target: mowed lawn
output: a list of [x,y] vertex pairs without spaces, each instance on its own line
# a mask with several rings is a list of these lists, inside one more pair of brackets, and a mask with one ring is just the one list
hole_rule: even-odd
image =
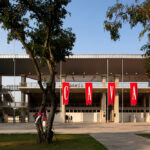
[[52,144],[37,144],[36,139],[37,141],[37,135],[33,134],[0,134],[0,150],[107,150],[103,145],[98,142],[89,135],[85,134],[77,135],[54,135],[54,139]]
[[150,134],[148,133],[146,134],[138,134],[136,135],[140,136],[147,138],[150,138]]

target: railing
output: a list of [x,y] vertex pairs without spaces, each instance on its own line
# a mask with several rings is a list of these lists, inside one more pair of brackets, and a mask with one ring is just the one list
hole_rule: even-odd
[[4,86],[3,84],[2,88],[3,90],[14,91],[18,91],[19,89],[19,85],[8,85]]
[[[137,86],[140,87],[150,87],[150,82],[137,82]],[[130,83],[132,82],[119,82],[119,87],[130,87]]]
[[2,90],[0,90],[0,94],[3,94],[5,96],[3,97],[7,99],[5,100],[12,101],[13,103],[14,99],[14,98],[11,92],[10,91],[10,90],[2,88]]
[[[87,82],[68,82],[70,83],[70,87],[81,87],[85,88],[85,83]],[[93,83],[93,87],[102,87],[102,82],[91,82]]]
[[20,102],[14,102],[12,103],[0,103],[0,107],[11,107],[15,108],[20,107],[28,107],[28,104],[26,103],[24,104]]
[[[70,87],[77,87],[82,88],[83,87],[84,89],[85,85],[86,82],[68,82],[70,83]],[[39,87],[38,83],[34,82],[33,82],[29,83],[26,83],[25,87],[36,87],[34,88]],[[91,82],[93,83],[93,87],[102,87],[102,83],[100,82]],[[58,88],[62,86],[61,83],[62,82],[56,82],[56,87],[58,87]],[[47,84],[43,83],[43,86],[46,87],[46,85]]]
[[21,85],[19,86],[32,87],[39,87],[38,83],[36,82],[29,82],[24,85],[19,84]]
[[20,102],[13,102],[15,103],[10,103],[10,106],[13,107],[28,107],[28,103],[24,103],[24,104]]
[[[85,88],[85,83],[87,82],[68,82],[70,83],[70,87]],[[29,83],[31,82],[27,83],[25,83],[27,84],[23,86],[27,87],[31,87],[38,88],[39,87],[38,83],[34,82]],[[140,87],[150,87],[150,82],[137,82],[139,88]],[[119,82],[119,87],[130,87],[130,82]],[[93,83],[93,87],[95,88],[99,87],[102,87],[102,82],[91,82]],[[58,88],[62,86],[61,83],[62,82],[56,82],[56,88]],[[43,83],[43,86],[46,87],[46,83]],[[108,86],[108,82],[107,81],[106,86]]]

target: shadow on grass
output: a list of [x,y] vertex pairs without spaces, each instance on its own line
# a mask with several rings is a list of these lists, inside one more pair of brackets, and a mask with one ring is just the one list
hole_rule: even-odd
[[51,149],[52,150],[85,150],[107,150],[105,147],[90,136],[86,134],[68,135],[55,135],[52,144],[38,144],[36,143],[37,135],[33,134],[0,134],[0,150],[39,150],[47,150]]
[[148,133],[144,134],[137,134],[135,135],[141,136],[147,138],[149,138],[150,140],[150,134]]

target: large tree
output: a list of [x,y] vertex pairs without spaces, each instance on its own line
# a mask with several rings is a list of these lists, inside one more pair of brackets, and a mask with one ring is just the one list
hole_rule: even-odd
[[115,41],[119,39],[120,39],[120,37],[119,30],[122,28],[123,24],[127,23],[130,25],[131,29],[135,27],[139,24],[141,25],[141,31],[139,31],[139,39],[141,39],[146,33],[148,36],[148,42],[140,49],[145,52],[145,56],[147,59],[146,65],[146,69],[148,73],[148,74],[150,78],[150,0],[138,0],[126,1],[116,0],[116,4],[113,6],[109,7],[106,14],[106,18],[108,18],[104,21],[105,29],[105,30],[110,32],[111,39]]
[[[41,106],[39,112],[39,118],[36,122],[36,127],[38,134],[40,144],[41,143],[49,143],[52,141],[53,133],[52,128],[55,114],[57,106],[57,98],[55,92],[55,86],[56,64],[65,60],[65,57],[70,55],[75,39],[75,34],[72,33],[71,28],[63,29],[63,21],[68,13],[66,7],[71,0],[0,0],[0,24],[3,29],[8,31],[8,42],[12,40],[19,40],[22,44],[27,53],[30,57],[33,63],[40,88],[42,92],[42,99]],[[42,124],[42,117],[45,111],[46,107],[46,102],[49,101],[48,96],[49,94],[51,104],[51,108],[48,117],[46,125],[46,129],[44,131]],[[45,82],[47,86],[43,86],[43,76],[41,72],[41,65],[47,65],[48,69],[48,77]]]

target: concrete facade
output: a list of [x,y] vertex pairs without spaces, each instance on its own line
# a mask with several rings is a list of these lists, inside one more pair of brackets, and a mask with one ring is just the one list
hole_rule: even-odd
[[[57,65],[56,72],[57,70],[56,79],[56,94],[59,100],[58,103],[57,113],[55,118],[55,122],[101,122],[99,123],[112,122],[116,123],[123,122],[150,122],[150,87],[149,80],[144,69],[145,59],[140,55],[74,55],[67,58],[67,61]],[[18,91],[21,91],[21,100],[19,109],[21,110],[21,121],[24,122],[25,118],[28,112],[29,117],[29,121],[34,122],[33,114],[37,113],[41,100],[41,92],[39,87],[37,83],[27,83],[26,78],[37,79],[30,59],[26,56],[18,55],[18,57],[15,57],[16,67],[16,75],[21,77],[21,84],[18,88]],[[4,76],[9,76],[13,75],[12,63],[14,58],[10,56],[0,56],[0,61],[3,66],[1,73]],[[133,107],[130,106],[130,82],[138,82],[138,102],[137,106]],[[93,102],[91,106],[86,106],[85,97],[85,82],[93,82]],[[115,82],[116,89],[115,98],[115,102],[113,106],[108,106],[107,101],[108,103],[108,82]],[[63,105],[62,98],[62,82],[69,82],[70,84],[69,104],[67,106]],[[42,68],[42,75],[46,78],[47,76],[47,67]],[[48,99],[47,107],[49,113],[51,103]],[[26,104],[26,94],[28,97],[28,104]],[[122,76],[124,81],[122,83]],[[1,84],[1,78],[0,81]]]

